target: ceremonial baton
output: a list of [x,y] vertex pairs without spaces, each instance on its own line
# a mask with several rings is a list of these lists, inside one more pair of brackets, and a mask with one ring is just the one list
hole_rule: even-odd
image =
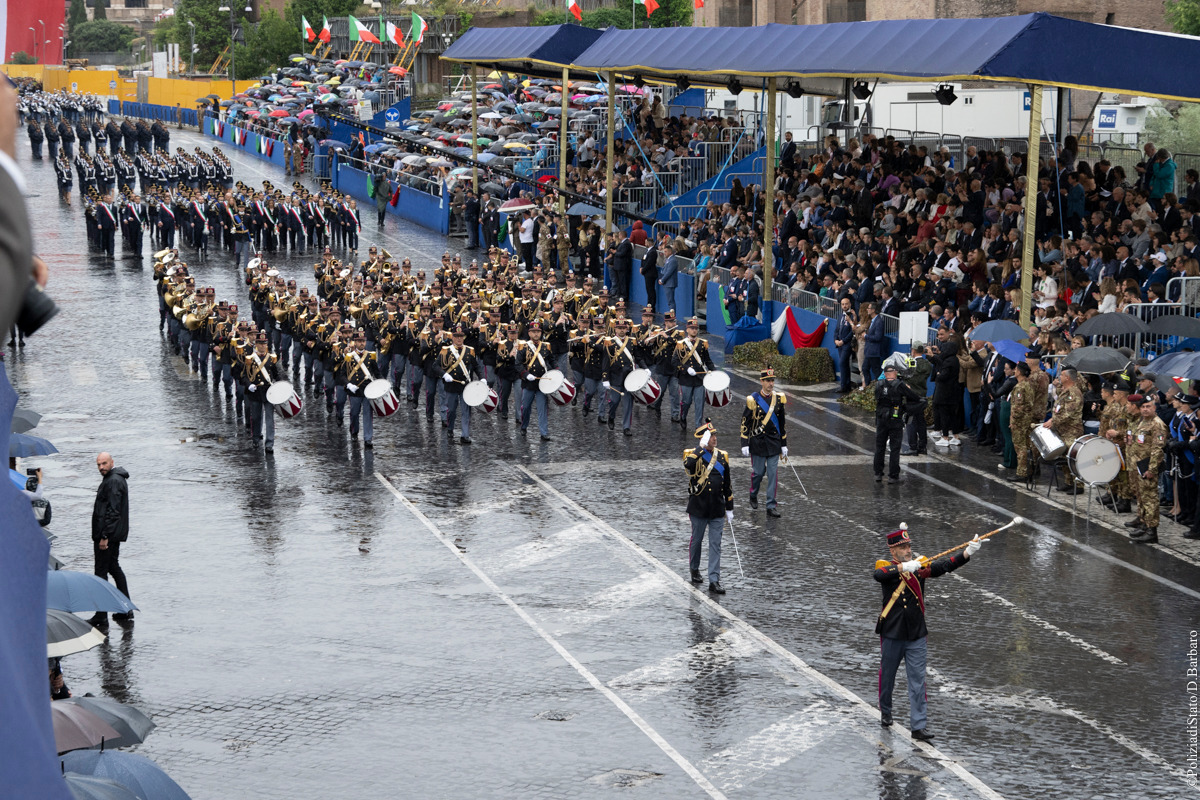
[[[923,563],[930,563],[945,556],[952,554],[967,547],[975,539],[973,539],[928,558],[922,557]],[[1010,522],[999,528],[977,537],[980,541],[985,540],[1007,529],[1023,522],[1023,518],[1019,516],[1013,518]]]
[[732,539],[734,544],[735,554],[739,563],[739,572],[744,580],[744,571],[742,567],[742,562],[738,548],[732,519],[727,518],[729,525]]
[[808,496],[807,490],[794,465],[790,463],[790,458],[787,456],[783,456],[782,459],[784,464],[791,467],[807,499]]

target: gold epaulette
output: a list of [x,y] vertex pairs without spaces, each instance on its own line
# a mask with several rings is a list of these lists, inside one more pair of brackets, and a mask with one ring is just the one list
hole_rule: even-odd
[[786,405],[787,401],[787,397],[784,393],[776,392],[777,399],[780,405]]
[[752,395],[748,395],[746,398],[746,406],[752,410],[758,408],[757,404],[754,400]]

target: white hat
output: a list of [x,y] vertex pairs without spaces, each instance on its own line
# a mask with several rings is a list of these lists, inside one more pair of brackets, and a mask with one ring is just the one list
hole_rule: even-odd
[[1167,254],[1160,252],[1156,252],[1151,258],[1161,264],[1165,264],[1168,260]]

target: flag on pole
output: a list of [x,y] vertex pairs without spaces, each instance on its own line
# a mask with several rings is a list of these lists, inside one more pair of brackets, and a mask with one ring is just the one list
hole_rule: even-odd
[[312,42],[316,40],[317,36],[316,32],[304,16],[302,16],[302,33],[305,37],[307,42]]
[[634,0],[635,5],[643,5],[646,9],[646,16],[648,17],[659,8],[659,3],[654,0]]
[[324,43],[329,43],[331,40],[331,27],[328,18],[323,16],[323,27],[318,34],[317,38]]
[[371,43],[379,44],[380,40],[361,22],[353,16],[351,14],[348,18],[349,40],[356,42],[363,41]]
[[700,9],[704,8],[704,0],[694,0],[694,9]]
[[412,14],[412,27],[410,30],[410,39],[414,40],[415,44],[420,45],[423,41],[424,35],[428,29],[428,25],[424,19],[414,11]]
[[577,21],[581,21],[582,17],[581,9],[578,4],[577,0],[567,0],[567,6],[570,13],[574,16]]
[[776,343],[780,343],[786,334],[793,347],[797,349],[820,347],[826,330],[828,319],[822,320],[815,330],[809,333],[803,332],[795,316],[793,308],[789,306],[785,306],[784,310],[776,319],[772,325],[772,337]]
[[386,22],[386,35],[388,40],[393,43],[402,48],[405,46],[401,29],[390,21]]

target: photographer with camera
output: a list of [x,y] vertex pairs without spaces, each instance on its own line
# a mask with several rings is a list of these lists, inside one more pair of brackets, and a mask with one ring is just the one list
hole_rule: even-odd
[[888,464],[888,483],[899,482],[900,446],[908,406],[923,401],[923,396],[917,394],[909,385],[899,378],[897,365],[888,362],[883,368],[883,379],[877,382],[875,387],[876,409],[876,434],[874,464],[875,481],[880,483],[883,478],[885,448],[890,448]]
[[[40,526],[44,527],[48,525],[51,519],[50,502],[44,498],[42,468],[27,468],[24,487],[21,491],[30,500],[34,514]],[[10,470],[16,471],[16,458],[10,456]]]

